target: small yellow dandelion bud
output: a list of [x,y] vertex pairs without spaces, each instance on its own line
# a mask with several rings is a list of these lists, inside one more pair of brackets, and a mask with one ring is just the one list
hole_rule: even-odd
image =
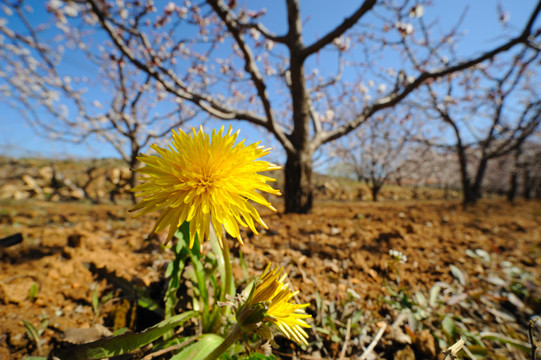
[[[308,344],[307,339],[308,335],[303,328],[307,328],[311,327],[304,321],[312,315],[306,314],[304,310],[309,304],[297,304],[292,299],[298,292],[292,291],[286,282],[287,274],[282,274],[283,268],[275,268],[271,269],[269,264],[256,283],[244,305],[240,307],[237,316],[238,322],[241,327],[252,324],[256,321],[267,321],[273,324],[278,329],[288,338],[293,340],[299,344]],[[264,339],[269,339],[269,332],[261,324],[256,331],[260,332]]]

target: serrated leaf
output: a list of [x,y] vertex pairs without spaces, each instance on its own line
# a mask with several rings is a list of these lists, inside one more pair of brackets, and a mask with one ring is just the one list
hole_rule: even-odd
[[80,360],[95,359],[99,359],[126,354],[132,351],[142,347],[150,343],[160,337],[168,331],[182,324],[193,317],[197,316],[197,313],[193,311],[188,311],[165,320],[139,333],[130,333],[121,335],[98,340],[90,343],[75,346],[65,349],[59,350],[55,355],[60,359]]
[[215,349],[224,341],[223,338],[215,334],[205,334],[201,335],[198,341],[189,345],[179,353],[172,357],[171,360],[203,360]]
[[[169,279],[167,289],[164,296],[164,302],[165,306],[164,313],[164,318],[167,319],[174,316],[176,306],[178,302],[177,292],[181,284],[182,275],[186,258],[188,257],[187,241],[189,234],[189,222],[184,222],[180,227],[175,234],[177,240],[173,247],[173,251],[175,254],[175,259],[168,264],[165,277]],[[173,336],[172,330],[164,336],[165,338],[169,338]]]

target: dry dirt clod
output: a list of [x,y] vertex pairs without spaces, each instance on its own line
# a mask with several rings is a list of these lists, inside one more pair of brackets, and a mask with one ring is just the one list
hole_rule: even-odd
[[411,347],[407,344],[404,348],[396,352],[393,358],[393,360],[414,360],[416,359],[415,354]]
[[432,359],[436,357],[436,345],[435,340],[429,330],[425,329],[416,337],[414,345],[417,351],[427,358]]
[[63,340],[68,343],[73,344],[81,344],[91,342],[99,339],[103,337],[111,336],[112,332],[104,326],[96,323],[93,327],[89,328],[68,328],[64,331],[63,336],[64,334]]
[[78,234],[72,234],[68,236],[67,243],[68,246],[73,248],[78,247],[80,246],[82,241],[83,236],[84,235],[76,233]]

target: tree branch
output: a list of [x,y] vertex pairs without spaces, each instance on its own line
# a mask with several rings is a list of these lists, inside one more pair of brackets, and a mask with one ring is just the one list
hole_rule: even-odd
[[285,44],[287,41],[287,37],[284,35],[280,36],[273,33],[269,30],[262,24],[260,23],[256,23],[248,22],[246,23],[238,22],[239,26],[243,27],[244,28],[252,28],[256,30],[262,34],[266,39],[279,43]]
[[365,0],[361,6],[349,17],[345,18],[342,23],[328,33],[324,36],[310,45],[304,48],[300,55],[304,59],[313,54],[317,52],[330,43],[335,39],[339,37],[343,34],[349,29],[354,26],[361,17],[373,8],[376,3],[376,0]]
[[332,131],[322,133],[314,139],[316,147],[320,145],[334,140],[351,132],[367,120],[372,115],[379,110],[390,107],[395,105],[428,80],[440,78],[445,76],[474,66],[492,58],[499,54],[509,50],[515,46],[521,44],[528,46],[530,41],[531,28],[541,9],[541,0],[540,0],[537,5],[524,29],[520,35],[511,39],[497,48],[486,52],[475,58],[461,62],[455,65],[431,72],[427,71],[423,72],[412,82],[404,87],[402,91],[393,92],[387,96],[377,100],[372,104],[364,109],[361,114],[352,121],[341,126]]
[[245,70],[250,76],[256,88],[258,96],[262,102],[266,117],[266,128],[274,134],[287,151],[293,151],[294,149],[291,143],[287,138],[285,134],[274,119],[272,108],[266,87],[266,84],[257,66],[252,52],[242,36],[238,27],[238,23],[233,12],[220,0],[207,0],[208,3],[222,20],[240,48],[244,57]]
[[[212,116],[224,120],[245,120],[259,126],[268,127],[267,119],[252,112],[233,109],[225,106],[217,101],[212,97],[197,93],[188,91],[188,89],[178,77],[170,70],[159,64],[148,64],[138,59],[127,45],[110,25],[109,20],[97,4],[95,0],[88,0],[93,12],[97,17],[102,27],[107,33],[118,50],[129,59],[132,64],[149,75],[162,85],[166,91],[176,96],[191,102]],[[145,38],[143,34],[132,30],[131,33],[135,33],[144,41]],[[166,76],[172,81],[167,81],[157,70],[158,68]]]

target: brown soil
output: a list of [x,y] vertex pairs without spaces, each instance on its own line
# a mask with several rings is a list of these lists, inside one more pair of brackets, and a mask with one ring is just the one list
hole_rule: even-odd
[[[384,322],[390,326],[403,310],[393,302],[399,292],[412,295],[419,291],[426,295],[437,282],[448,285],[441,307],[424,317],[424,326],[398,323],[392,330],[387,329],[375,349],[376,358],[442,358],[442,351],[434,341],[442,333],[441,314],[450,314],[471,332],[492,331],[525,342],[529,315],[541,313],[541,202],[521,202],[511,205],[500,200],[485,200],[471,209],[463,210],[458,201],[432,201],[362,202],[317,202],[313,214],[305,215],[274,213],[262,209],[262,216],[270,230],[258,234],[244,234],[245,244],[242,248],[232,240],[235,276],[238,281],[245,279],[239,261],[240,249],[251,275],[257,274],[268,262],[283,265],[289,274],[294,287],[300,289],[299,300],[312,303],[309,309],[321,331],[310,331],[311,346],[305,352],[284,342],[276,354],[288,359],[295,353],[313,357],[338,358],[344,346],[345,357],[358,358]],[[128,214],[129,205],[92,205],[81,203],[57,203],[28,201],[0,203],[0,238],[21,232],[23,243],[0,250],[0,359],[18,359],[30,354],[45,356],[73,328],[90,328],[99,336],[122,325],[119,319],[126,311],[118,294],[93,306],[93,297],[104,298],[112,291],[111,281],[100,279],[94,268],[104,268],[110,273],[139,286],[156,287],[172,254],[158,245],[161,237],[145,238],[158,214],[134,220]],[[526,358],[525,353],[501,342],[485,340],[488,358]],[[505,270],[514,265],[530,277],[514,281],[526,289],[522,297],[508,297],[510,283]],[[350,324],[350,338],[346,340],[347,320],[356,309],[362,310],[361,324]],[[23,320],[41,332],[39,345],[26,333]],[[389,254],[392,248],[407,255],[407,263],[393,262]],[[488,262],[470,255],[477,249],[485,250],[491,258]],[[465,274],[464,284],[450,269],[453,264]],[[149,325],[142,321],[124,323],[138,329]],[[330,330],[325,316],[333,316],[336,333]],[[400,341],[400,335],[407,335],[411,341]],[[492,285],[496,276],[505,282]],[[507,313],[514,321],[503,321]],[[494,312],[487,308],[488,303],[494,305]]]

